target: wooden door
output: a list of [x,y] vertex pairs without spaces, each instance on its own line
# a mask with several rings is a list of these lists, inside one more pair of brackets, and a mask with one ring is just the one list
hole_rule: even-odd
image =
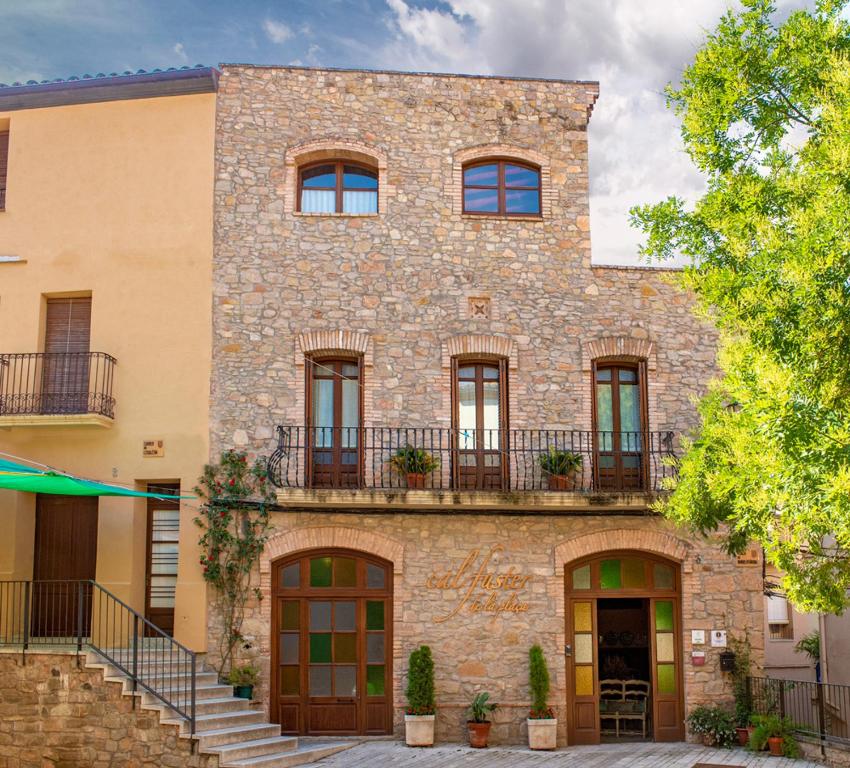
[[89,361],[90,339],[91,297],[75,298],[47,299],[44,354],[42,374],[42,413],[86,413],[89,409]]
[[661,742],[680,741],[684,739],[684,720],[682,686],[682,665],[680,644],[678,640],[680,634],[679,601],[671,598],[651,598],[650,603],[651,648],[653,702],[653,727],[655,740]]
[[[168,634],[173,636],[174,626],[174,610],[178,569],[179,543],[180,504],[177,500],[148,498],[147,507],[147,532],[146,605],[145,612],[146,618],[156,626]],[[173,495],[180,495],[180,484],[159,484],[148,487],[148,492],[158,492]]]
[[385,735],[392,731],[391,704],[392,674],[391,567],[386,563],[360,557],[355,553],[337,550],[313,553],[275,566],[273,577],[275,595],[273,607],[272,700],[272,718],[279,722],[284,733],[319,735]]
[[568,601],[567,654],[569,718],[568,727],[568,741],[569,745],[588,744],[598,744],[600,740],[599,706],[596,598],[583,599],[572,599]]
[[308,379],[308,474],[312,487],[351,488],[359,487],[361,474],[361,450],[360,429],[362,404],[361,389],[361,368],[358,361],[332,360],[311,360],[307,367]]
[[84,637],[89,632],[91,617],[90,586],[79,582],[96,578],[98,512],[98,498],[38,494],[36,502],[36,514],[31,621],[31,635],[45,637],[73,637],[77,635],[81,618]]

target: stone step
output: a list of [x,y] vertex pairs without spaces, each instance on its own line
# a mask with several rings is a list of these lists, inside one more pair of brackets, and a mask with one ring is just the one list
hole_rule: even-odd
[[[242,726],[241,725],[266,722],[265,715],[262,711],[248,710],[239,710],[239,711],[196,716],[195,732]],[[181,726],[181,733],[189,733],[189,724],[185,719],[170,718],[162,722],[176,723]]]
[[228,763],[228,768],[289,768],[314,762],[328,756],[355,746],[359,742],[353,741],[351,742],[340,742],[303,746],[299,745],[296,750],[286,753],[273,754],[238,760]]
[[280,725],[272,724],[265,722],[205,731],[197,734],[200,750],[206,752],[216,747],[247,740],[258,740],[280,736]]
[[[196,701],[199,702],[204,699],[223,698],[232,697],[233,690],[232,686],[215,684],[211,685],[200,685],[196,684]],[[162,687],[156,689],[166,698],[176,697],[182,700],[191,696],[191,692],[190,686],[181,686],[179,687]],[[152,699],[151,703],[156,703],[148,692],[142,692],[143,697]]]
[[219,755],[220,766],[229,766],[234,761],[255,757],[271,755],[277,755],[281,753],[295,751],[298,747],[298,738],[277,736],[268,738],[248,740],[219,746],[205,751]]
[[250,702],[245,699],[230,696],[221,698],[201,700],[196,701],[196,716],[219,713],[243,711],[249,708]]

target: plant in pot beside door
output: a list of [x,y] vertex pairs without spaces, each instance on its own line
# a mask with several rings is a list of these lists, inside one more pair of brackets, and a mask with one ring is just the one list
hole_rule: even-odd
[[246,699],[252,699],[254,686],[256,685],[259,677],[259,669],[250,665],[244,666],[236,666],[232,668],[229,674],[228,679],[229,684],[234,687],[234,696]]
[[690,732],[701,737],[704,745],[709,746],[720,746],[727,747],[732,745],[736,740],[736,735],[733,715],[723,707],[702,705],[694,708],[687,717],[687,721]]
[[426,487],[427,477],[440,466],[440,461],[424,449],[407,445],[398,449],[390,460],[390,465],[401,475],[405,476],[407,487],[411,489],[422,489]]
[[408,704],[405,715],[405,733],[407,746],[432,746],[434,742],[435,718],[434,667],[430,648],[424,645],[411,652],[409,659],[408,678],[406,693]]
[[468,710],[467,729],[471,748],[487,748],[491,724],[487,719],[488,714],[497,709],[498,705],[489,701],[490,693],[482,692],[475,696]]
[[555,749],[557,736],[557,720],[552,709],[547,703],[547,698],[550,688],[550,680],[548,670],[540,645],[533,645],[529,652],[529,681],[532,698],[532,706],[527,720],[529,747],[534,750],[544,750]]
[[574,490],[576,483],[576,475],[582,468],[582,455],[573,452],[550,447],[548,451],[538,457],[538,462],[546,477],[549,490],[567,491]]

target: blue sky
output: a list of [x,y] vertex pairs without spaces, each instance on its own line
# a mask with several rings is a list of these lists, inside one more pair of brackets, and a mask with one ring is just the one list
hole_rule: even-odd
[[[627,226],[629,206],[675,193],[693,199],[704,186],[682,152],[675,118],[665,109],[662,89],[668,81],[675,80],[727,6],[726,0],[447,0],[424,2],[413,0],[113,0],[0,0],[0,83],[172,66],[234,62],[401,69],[600,80],[601,94],[590,125],[591,222],[594,262],[635,263],[639,235]],[[803,5],[805,0],[780,0],[782,11]]]

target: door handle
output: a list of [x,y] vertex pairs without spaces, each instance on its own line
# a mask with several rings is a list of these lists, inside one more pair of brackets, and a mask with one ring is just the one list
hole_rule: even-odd
[[570,657],[572,656],[572,645],[569,644],[565,645],[564,650],[565,656]]

